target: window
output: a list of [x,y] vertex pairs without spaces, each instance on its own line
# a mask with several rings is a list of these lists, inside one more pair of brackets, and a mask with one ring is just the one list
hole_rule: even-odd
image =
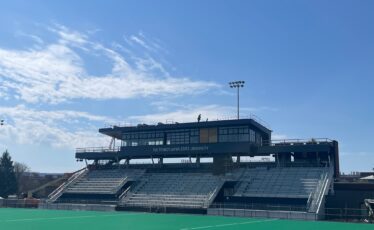
[[200,129],[200,143],[216,143],[217,141],[217,128],[202,128],[204,129]]
[[250,131],[250,142],[255,143],[255,133],[256,135],[255,131],[251,130]]
[[200,129],[200,143],[208,143],[209,141],[209,129]]
[[218,136],[219,142],[248,142],[249,140],[249,130],[247,126],[240,126],[236,127],[220,127],[219,130],[219,134]]
[[124,133],[122,136],[122,146],[135,146],[154,145],[163,145],[163,132],[139,132],[135,133]]
[[262,136],[258,133],[256,133],[256,144],[261,145],[262,145]]
[[189,144],[190,133],[189,130],[177,130],[179,131],[175,131],[168,133],[167,134],[167,145],[182,144]]
[[190,142],[191,144],[198,143],[199,143],[199,130],[197,129],[191,129],[190,132]]
[[217,143],[217,128],[210,128],[209,131],[209,143]]

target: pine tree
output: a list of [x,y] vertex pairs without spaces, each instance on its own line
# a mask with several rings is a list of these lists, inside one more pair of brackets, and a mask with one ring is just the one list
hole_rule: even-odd
[[0,159],[0,196],[5,198],[9,195],[14,194],[17,192],[17,185],[16,176],[15,174],[13,162],[7,150],[3,153],[3,154]]

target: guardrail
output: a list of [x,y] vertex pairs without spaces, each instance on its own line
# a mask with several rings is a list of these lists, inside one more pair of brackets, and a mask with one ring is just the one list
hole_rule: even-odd
[[[284,146],[295,145],[310,145],[312,144],[317,145],[322,144],[331,143],[334,141],[328,138],[311,138],[309,139],[283,139],[279,140],[263,141],[262,144],[264,146],[279,146],[286,145]],[[106,147],[94,147],[76,148],[76,153],[83,153],[87,152],[94,153],[115,153],[120,151],[121,147],[119,146],[118,146],[110,148]]]
[[117,147],[112,148],[102,147],[94,147],[78,148],[76,149],[76,153],[92,152],[99,153],[115,152],[119,152],[120,151],[120,147],[119,146]]
[[[138,122],[125,122],[109,123],[105,123],[104,126],[105,128],[126,127],[133,127],[145,125],[144,126],[150,125],[148,126],[164,124],[163,125],[177,124],[179,122],[172,119],[167,119],[163,122],[153,123],[148,123],[140,121]],[[240,114],[240,119],[251,119],[255,121],[270,130],[271,130],[271,128],[269,124],[256,115],[254,114]],[[237,116],[221,116],[214,118],[210,117],[208,121],[215,121],[234,120],[238,120]],[[191,122],[196,122],[194,121],[188,121]]]
[[328,138],[310,138],[308,139],[281,139],[277,140],[263,141],[262,145],[272,146],[291,145],[304,145],[317,144],[315,145],[322,144],[331,143],[334,141]]
[[237,203],[214,203],[209,206],[209,208],[229,209],[233,209],[254,210],[261,210],[282,211],[293,211],[306,212],[307,210],[305,206],[298,206],[284,205],[278,204],[280,205],[275,204],[271,204],[251,203],[243,203],[245,204]]

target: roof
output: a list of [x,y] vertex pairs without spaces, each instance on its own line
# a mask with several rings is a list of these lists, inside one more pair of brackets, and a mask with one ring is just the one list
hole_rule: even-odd
[[121,139],[122,133],[127,132],[151,131],[164,130],[182,129],[197,128],[207,128],[220,126],[243,125],[251,125],[261,131],[269,135],[272,131],[260,123],[253,119],[237,119],[235,120],[227,120],[207,121],[197,122],[179,123],[167,124],[159,123],[155,125],[140,124],[136,126],[127,126],[123,127],[119,126],[114,126],[110,128],[105,128],[99,129],[100,133],[113,137]]

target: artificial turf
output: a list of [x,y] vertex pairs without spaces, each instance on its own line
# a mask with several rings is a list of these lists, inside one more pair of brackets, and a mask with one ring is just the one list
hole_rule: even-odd
[[157,230],[214,230],[218,229],[233,230],[243,230],[247,229],[256,230],[352,230],[374,230],[374,225],[368,224],[362,224],[329,222],[295,221],[287,220],[265,219],[243,218],[215,216],[175,214],[159,214],[145,213],[123,212],[105,212],[83,211],[72,211],[29,209],[20,209],[0,208],[0,230],[11,230],[109,230],[144,230],[148,229]]

